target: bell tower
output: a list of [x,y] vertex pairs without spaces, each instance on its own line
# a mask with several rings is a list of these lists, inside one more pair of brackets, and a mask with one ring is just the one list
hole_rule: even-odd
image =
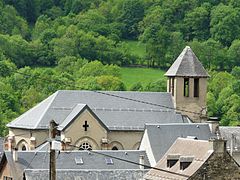
[[183,114],[188,116],[194,122],[200,122],[205,120],[207,107],[206,103],[207,87],[207,79],[209,76],[205,69],[192,50],[189,46],[186,46],[178,57],[172,65],[165,74],[168,78],[167,87],[167,91],[172,94],[173,101],[176,108]]

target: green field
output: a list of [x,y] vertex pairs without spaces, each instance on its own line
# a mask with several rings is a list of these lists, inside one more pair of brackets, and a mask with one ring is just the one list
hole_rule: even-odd
[[134,83],[140,82],[144,85],[148,84],[147,83],[155,81],[162,78],[165,78],[164,75],[165,72],[164,71],[159,69],[145,68],[136,68],[128,67],[130,68],[122,67],[121,70],[121,78],[124,83],[127,87],[128,90]]
[[138,42],[140,41],[133,41],[128,40],[124,41],[125,46],[124,44],[124,46],[130,51],[132,55],[140,56],[138,57],[144,58],[146,55],[146,45],[143,43]]

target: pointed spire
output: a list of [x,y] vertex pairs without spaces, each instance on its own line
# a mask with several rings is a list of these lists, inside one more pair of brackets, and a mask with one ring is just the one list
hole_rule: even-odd
[[175,61],[165,74],[165,76],[169,76],[188,77],[202,77],[206,78],[210,76],[208,74],[201,63],[196,56],[192,50],[189,46],[186,46],[183,50],[182,52]]

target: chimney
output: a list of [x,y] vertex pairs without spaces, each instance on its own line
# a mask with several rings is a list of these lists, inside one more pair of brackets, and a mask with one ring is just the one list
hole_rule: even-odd
[[216,134],[220,132],[218,132],[219,130],[219,121],[218,117],[209,117],[207,121],[208,125],[209,124],[211,132],[212,133],[216,135],[218,135]]
[[209,140],[212,151],[213,149],[215,153],[225,153],[226,151],[226,144],[227,140],[220,138],[219,139],[213,138],[215,139],[211,139]]
[[17,153],[18,149],[16,148],[14,148],[12,152],[13,154],[13,158],[14,162],[18,161],[18,151]]
[[8,139],[8,151],[12,151],[13,147],[14,136],[9,136]]
[[139,167],[141,171],[142,170],[144,169],[144,155],[140,155],[139,158],[139,165],[140,163]]
[[36,138],[35,137],[31,137],[30,140],[30,150],[34,150],[36,146]]

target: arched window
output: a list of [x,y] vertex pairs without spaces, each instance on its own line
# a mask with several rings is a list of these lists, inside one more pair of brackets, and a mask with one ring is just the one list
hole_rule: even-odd
[[26,151],[26,146],[24,145],[22,145],[22,151]]
[[119,149],[115,146],[111,149],[113,150],[117,150]]
[[92,150],[92,146],[87,142],[83,142],[80,146],[79,150]]

